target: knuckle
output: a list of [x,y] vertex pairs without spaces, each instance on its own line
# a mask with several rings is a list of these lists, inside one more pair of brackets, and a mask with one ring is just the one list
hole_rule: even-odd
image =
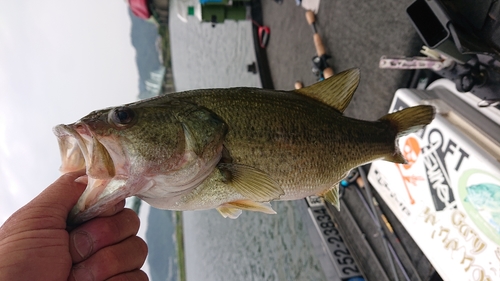
[[100,258],[104,261],[106,261],[111,262],[106,266],[110,267],[107,269],[113,269],[114,272],[118,269],[119,265],[118,261],[122,260],[121,259],[121,255],[120,251],[118,251],[113,247],[108,247],[101,250],[102,254]]
[[145,258],[147,256],[148,252],[148,247],[146,242],[141,238],[137,236],[132,237],[134,238],[136,245],[137,248],[139,252],[139,254]]
[[112,219],[101,219],[102,222],[99,227],[99,231],[105,235],[105,236],[112,237],[120,237],[121,235],[121,228],[119,222],[119,221]]
[[108,279],[108,281],[148,281],[149,279],[145,272],[144,272],[141,270],[136,270],[129,272],[115,276],[111,277],[113,278]]
[[125,217],[126,221],[127,227],[134,230],[134,234],[136,234],[139,229],[140,225],[140,220],[138,216],[133,210],[129,209],[124,209],[122,212]]

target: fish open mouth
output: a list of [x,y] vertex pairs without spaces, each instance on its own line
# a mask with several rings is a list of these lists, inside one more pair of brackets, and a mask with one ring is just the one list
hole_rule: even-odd
[[89,155],[87,146],[83,137],[74,130],[72,126],[66,125],[58,125],[53,129],[54,133],[58,139],[58,141],[62,163],[60,170],[62,173],[66,173],[79,170],[86,168],[86,164]]
[[97,179],[103,179],[115,177],[115,170],[113,160],[105,147],[91,132],[85,124],[80,123],[76,123],[72,125],[59,125],[54,128],[54,132],[58,139],[62,163],[60,170],[64,173],[75,171],[86,168],[87,175]]
[[[105,146],[92,134],[87,125],[78,122],[70,125],[58,125],[53,130],[58,139],[62,164],[59,171],[66,173],[86,169],[86,175],[78,179],[78,181],[87,183],[87,187],[70,214],[69,221],[73,223],[77,223],[85,221],[96,216],[116,200],[103,200],[104,197],[109,197],[110,193],[125,184],[125,179],[115,179],[115,166],[113,160]],[[112,190],[107,189],[112,181]]]

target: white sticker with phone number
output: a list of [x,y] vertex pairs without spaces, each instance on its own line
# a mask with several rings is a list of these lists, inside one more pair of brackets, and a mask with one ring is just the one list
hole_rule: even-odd
[[353,277],[362,276],[362,275],[353,258],[350,254],[341,237],[338,230],[335,226],[333,220],[324,206],[311,207],[311,205],[309,212],[322,238],[324,244],[328,250],[328,253],[334,264],[340,277],[342,280]]

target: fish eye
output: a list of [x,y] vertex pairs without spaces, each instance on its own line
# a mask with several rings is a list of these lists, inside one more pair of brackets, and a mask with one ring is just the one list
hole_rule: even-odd
[[134,113],[132,109],[125,107],[120,107],[122,108],[117,108],[112,111],[110,115],[110,118],[113,123],[118,126],[123,126],[131,123],[134,119],[135,114]]

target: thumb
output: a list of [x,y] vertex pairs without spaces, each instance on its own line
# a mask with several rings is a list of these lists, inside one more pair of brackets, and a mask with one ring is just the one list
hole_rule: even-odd
[[86,185],[75,181],[78,178],[85,175],[85,170],[78,171],[67,173],[61,176],[28,204],[28,205],[33,204],[52,206],[58,206],[52,213],[53,216],[63,217],[65,220],[72,207],[74,206],[85,189]]
[[79,198],[85,189],[86,185],[74,181],[79,177],[85,175],[85,170],[75,172],[71,172],[63,175],[26,205],[10,217],[19,222],[25,222],[24,227],[35,229],[66,229],[66,221],[68,214]]

